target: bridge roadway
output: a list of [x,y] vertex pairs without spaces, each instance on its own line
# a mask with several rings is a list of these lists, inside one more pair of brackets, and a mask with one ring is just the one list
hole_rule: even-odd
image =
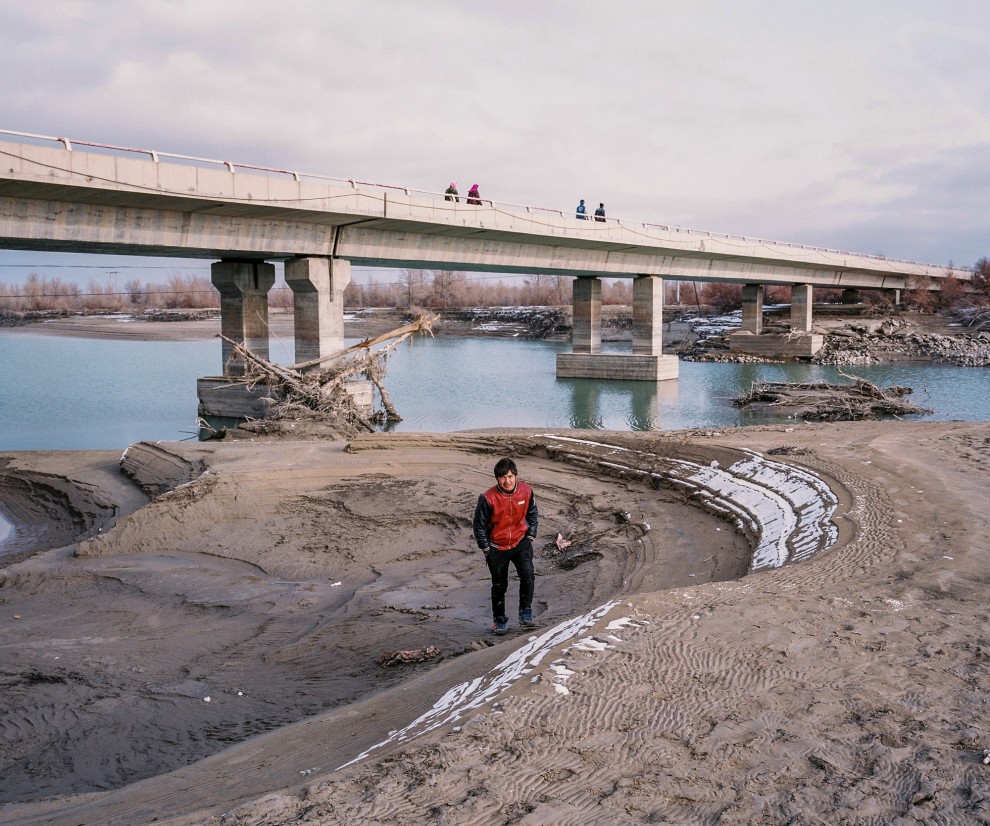
[[300,256],[334,256],[356,265],[606,277],[660,276],[671,279],[777,284],[803,283],[824,287],[905,289],[911,277],[970,277],[964,270],[825,249],[612,219],[577,221],[572,214],[522,207],[510,208],[486,200],[481,207],[410,194],[398,188],[366,189],[308,181],[301,176],[245,173],[235,164],[214,169],[152,160],[151,153],[111,154],[0,141],[0,245],[4,248],[164,256],[280,260]]
[[[792,287],[792,325],[797,332],[810,335],[812,287],[904,289],[915,283],[937,284],[949,274],[966,281],[969,271],[868,255],[621,220],[576,220],[573,214],[486,201],[480,206],[445,200],[441,196],[175,155],[91,144],[86,152],[67,140],[0,131],[0,248],[215,259],[211,276],[221,295],[222,326],[226,335],[267,355],[267,321],[262,328],[250,319],[267,316],[267,293],[274,281],[274,260],[285,261],[286,280],[295,293],[297,355],[302,362],[338,349],[343,337],[343,290],[349,282],[351,265],[574,276],[574,352],[558,358],[558,375],[656,380],[677,377],[676,358],[661,355],[662,279],[741,282],[744,286],[744,330],[761,333],[763,286],[782,283]],[[600,289],[602,277],[628,277],[634,280],[633,360],[600,354]],[[225,371],[236,374],[244,365],[228,364],[229,348],[224,351]],[[4,141],[4,136],[24,136],[35,142]]]

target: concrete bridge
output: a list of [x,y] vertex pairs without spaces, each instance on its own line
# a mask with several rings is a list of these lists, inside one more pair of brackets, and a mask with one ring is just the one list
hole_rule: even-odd
[[[343,346],[343,292],[351,279],[351,265],[573,276],[573,352],[558,354],[557,376],[658,381],[678,377],[678,362],[661,349],[663,279],[743,283],[743,327],[734,349],[808,356],[821,346],[820,336],[811,335],[813,287],[901,290],[918,283],[934,285],[950,275],[968,281],[970,271],[861,254],[627,220],[576,220],[574,213],[485,200],[478,206],[432,193],[261,167],[0,130],[0,248],[212,259],[212,280],[221,295],[222,332],[260,354],[268,356],[267,296],[276,279],[273,261],[284,261],[286,283],[294,292],[296,358],[301,362],[319,358]],[[634,278],[632,356],[601,353],[601,278]],[[761,334],[763,290],[766,285],[790,285],[792,335],[772,339]],[[225,376],[244,372],[224,345]]]

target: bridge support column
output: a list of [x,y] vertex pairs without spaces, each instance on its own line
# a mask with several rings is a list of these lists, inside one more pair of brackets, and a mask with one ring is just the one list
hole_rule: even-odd
[[758,335],[762,333],[763,319],[763,308],[764,288],[763,284],[745,284],[742,288],[742,305],[741,330]]
[[660,355],[662,350],[663,279],[652,276],[637,276],[633,282],[633,302],[632,351],[634,355],[644,355],[649,356]]
[[599,278],[580,277],[575,280],[572,335],[573,353],[558,353],[556,373],[558,378],[582,378],[645,381],[655,381],[678,378],[679,364],[677,356],[662,356],[662,322],[663,280],[654,276],[639,276],[634,280],[633,299],[633,332],[632,355],[617,353],[601,353],[601,282]]
[[771,359],[783,360],[811,358],[824,345],[824,335],[812,333],[812,286],[807,284],[794,284],[791,290],[791,315],[790,320],[791,332],[784,334],[762,334],[763,285],[746,284],[743,289],[742,327],[740,331],[730,334],[728,338],[730,352],[739,353]]
[[351,279],[351,263],[344,259],[333,259],[322,257],[290,258],[285,264],[285,280],[293,292],[294,310],[295,360],[297,364],[312,361],[344,348],[344,291]]
[[791,287],[791,310],[790,325],[792,329],[800,333],[810,333],[812,329],[812,301],[813,287],[808,284],[796,284]]
[[[211,281],[220,294],[221,316],[221,332],[228,338],[244,345],[258,356],[269,357],[268,293],[275,281],[275,265],[261,261],[223,260],[211,266]],[[224,340],[222,347],[224,376],[239,376],[245,374],[244,360],[232,358],[233,346]]]
[[601,279],[596,277],[579,277],[574,280],[572,291],[572,347],[574,353],[593,354],[599,353],[601,348]]

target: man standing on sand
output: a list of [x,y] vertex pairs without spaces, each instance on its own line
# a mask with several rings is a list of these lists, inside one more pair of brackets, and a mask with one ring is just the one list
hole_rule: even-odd
[[520,581],[519,606],[519,621],[522,626],[533,627],[532,605],[535,577],[533,562],[533,541],[537,534],[538,512],[532,488],[524,482],[519,481],[517,468],[513,460],[503,457],[493,468],[497,483],[479,496],[473,520],[473,532],[479,548],[484,551],[492,582],[491,595],[493,618],[492,630],[495,635],[506,634],[508,619],[505,610],[505,598],[508,585],[508,571],[510,563],[514,565]]

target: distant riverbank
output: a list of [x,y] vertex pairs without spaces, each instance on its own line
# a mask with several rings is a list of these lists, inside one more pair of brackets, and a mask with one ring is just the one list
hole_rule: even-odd
[[[437,313],[442,319],[433,329],[435,337],[518,337],[543,340],[567,340],[571,332],[571,307],[516,307],[503,307],[433,309],[357,308],[344,312],[345,334],[348,338],[373,337],[402,326],[421,312]],[[220,316],[217,310],[176,310],[133,314],[122,312],[93,313],[39,312],[10,315],[0,319],[0,328],[26,333],[106,339],[191,341],[216,337],[220,331]],[[608,305],[602,310],[603,341],[622,340],[631,338],[631,308],[619,305]],[[292,340],[294,335],[292,310],[270,308],[269,322],[272,338]]]
[[[812,360],[815,364],[862,365],[915,361],[978,367],[990,366],[990,332],[981,326],[972,327],[965,316],[900,312],[878,314],[865,305],[826,305],[816,309],[814,329],[825,336],[825,346]],[[435,338],[506,338],[569,342],[572,330],[571,307],[508,307],[434,309],[356,308],[344,313],[344,336],[354,341],[377,336],[401,327],[421,312],[437,313],[441,319],[432,329]],[[220,332],[219,309],[149,311],[142,314],[49,311],[0,316],[0,330],[29,334],[113,340],[160,341],[199,341],[215,338]],[[690,361],[761,363],[772,359],[729,352],[727,334],[739,329],[740,312],[722,314],[683,307],[664,310],[663,350]],[[632,341],[632,311],[627,305],[603,305],[600,337],[605,344]],[[294,343],[293,313],[290,309],[270,308],[269,323],[272,352]],[[786,334],[790,329],[787,305],[765,308],[764,331]]]

